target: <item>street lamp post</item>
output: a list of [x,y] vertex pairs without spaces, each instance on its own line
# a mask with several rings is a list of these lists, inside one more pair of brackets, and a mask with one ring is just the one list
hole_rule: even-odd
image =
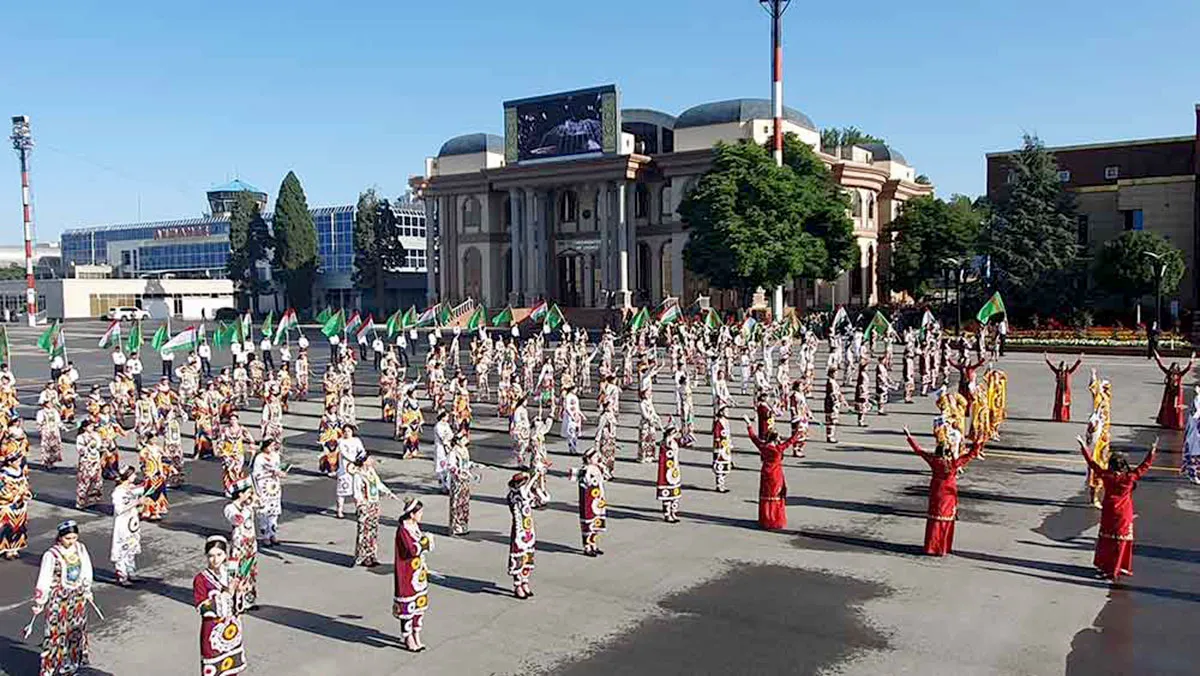
[[[777,166],[783,167],[783,136],[782,47],[782,18],[792,0],[759,0],[759,4],[771,16],[772,68],[772,96],[773,133],[772,146],[773,156]],[[779,285],[773,290],[771,306],[773,320],[778,321],[782,320],[783,306],[783,286]]]
[[14,149],[19,155],[22,186],[23,218],[26,272],[26,310],[29,327],[35,326],[37,319],[37,299],[35,287],[33,267],[33,229],[29,175],[29,155],[34,145],[28,116],[12,116],[12,134],[11,139]]
[[1166,263],[1161,254],[1148,251],[1142,251],[1143,255],[1149,258],[1153,261],[1156,285],[1156,304],[1155,321],[1160,332],[1163,326],[1162,317],[1162,283],[1165,275]]
[[956,314],[956,319],[957,331],[961,336],[962,330],[962,318],[961,289],[963,278],[963,269],[964,261],[957,258],[947,258],[942,261],[949,265],[951,270],[955,272]]

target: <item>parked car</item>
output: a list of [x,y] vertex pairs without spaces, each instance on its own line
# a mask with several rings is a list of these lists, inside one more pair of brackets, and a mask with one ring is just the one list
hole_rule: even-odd
[[140,308],[129,306],[123,306],[119,307],[109,308],[107,315],[108,320],[132,321],[149,319],[151,315],[148,311]]
[[241,316],[241,314],[236,308],[228,307],[224,307],[216,310],[212,318],[218,321],[231,321],[235,320]]

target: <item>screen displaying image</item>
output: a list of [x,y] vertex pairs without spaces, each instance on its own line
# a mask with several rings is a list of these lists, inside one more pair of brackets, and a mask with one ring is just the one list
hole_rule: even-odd
[[602,102],[603,90],[589,90],[515,104],[518,161],[524,161],[603,152]]

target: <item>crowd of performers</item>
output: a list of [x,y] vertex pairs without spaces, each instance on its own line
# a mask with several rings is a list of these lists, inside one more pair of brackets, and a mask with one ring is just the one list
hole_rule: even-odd
[[[507,503],[511,518],[507,569],[516,599],[531,599],[537,544],[535,513],[551,501],[547,436],[557,426],[577,464],[566,473],[576,490],[583,555],[601,557],[600,538],[608,527],[605,486],[617,470],[617,423],[625,390],[635,393],[639,423],[634,460],[656,465],[655,493],[665,523],[678,524],[683,490],[680,453],[697,444],[694,390],[704,386],[712,394],[711,467],[715,492],[726,493],[733,464],[732,387],[751,400],[754,416],[744,416],[747,436],[761,458],[758,525],[770,531],[787,527],[785,456],[804,458],[812,425],[824,425],[826,443],[836,444],[842,411],[853,411],[858,426],[870,415],[886,416],[893,396],[908,404],[918,396],[932,396],[939,412],[933,422],[934,449],[927,452],[905,428],[908,444],[931,468],[924,552],[939,557],[952,550],[957,510],[957,479],[998,435],[1007,413],[1007,375],[997,367],[997,349],[982,332],[970,338],[944,335],[937,322],[880,335],[847,326],[824,337],[807,327],[782,324],[753,332],[683,322],[652,325],[621,336],[606,329],[594,344],[588,333],[563,326],[555,343],[542,333],[525,340],[501,333],[432,332],[423,370],[410,365],[403,334],[393,349],[375,341],[377,381],[359,388],[376,386],[382,422],[391,423],[404,460],[421,457],[424,426],[432,424],[434,478],[449,498],[448,533],[457,536],[470,532],[471,492],[485,468],[470,457],[476,404],[487,401],[507,424],[516,471],[508,481]],[[189,354],[171,377],[141,389],[126,366],[117,366],[110,385],[77,395],[78,371],[67,367],[39,395],[37,417],[43,466],[62,462],[63,432],[77,430],[77,509],[93,509],[103,498],[103,482],[113,481],[112,560],[120,586],[136,583],[141,521],[169,518],[169,490],[184,483],[188,458],[220,461],[229,533],[205,540],[207,567],[193,579],[194,602],[201,615],[201,673],[226,675],[245,669],[240,616],[257,608],[258,548],[278,545],[284,477],[283,417],[291,400],[309,399],[310,365],[305,338],[295,356],[285,347],[277,370],[248,345],[236,352],[234,364],[210,378],[208,360]],[[337,518],[352,501],[356,520],[354,565],[377,566],[381,501],[398,498],[381,478],[360,436],[355,382],[364,353],[336,343],[321,381],[323,410],[318,429],[317,466],[332,479]],[[33,611],[45,619],[42,674],[67,673],[87,661],[87,616],[93,603],[91,563],[74,521],[61,524],[56,543],[42,558]],[[1132,570],[1132,488],[1150,466],[1154,449],[1136,469],[1109,447],[1112,385],[1092,371],[1093,413],[1082,445],[1092,498],[1102,511],[1095,566],[1114,580]],[[405,498],[396,532],[393,612],[408,650],[423,651],[422,622],[428,606],[430,536],[421,529],[424,506],[419,499]],[[16,381],[6,366],[0,368],[0,453],[4,482],[0,497],[0,555],[14,559],[25,546],[29,443],[17,412]],[[1194,481],[1200,473],[1200,402],[1188,416],[1182,410],[1182,377],[1191,368],[1159,363],[1168,381],[1159,423],[1188,428],[1184,467]],[[1069,420],[1070,375],[1080,366],[1048,361],[1057,381],[1053,419]],[[817,421],[808,403],[817,385],[817,353],[825,341],[824,419]],[[128,437],[137,445],[138,465],[122,467],[117,444]],[[653,394],[664,383],[674,391],[674,410],[660,413]],[[581,444],[588,423],[580,398],[596,397],[595,431]],[[239,421],[253,400],[262,408],[257,434]],[[185,458],[180,427],[186,419],[195,425],[193,452]]]

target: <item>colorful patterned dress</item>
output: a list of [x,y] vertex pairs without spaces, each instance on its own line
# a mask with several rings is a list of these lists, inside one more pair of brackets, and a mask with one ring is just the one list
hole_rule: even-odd
[[193,578],[193,602],[201,616],[200,636],[201,676],[231,676],[242,672],[246,666],[240,617],[242,610],[240,599],[229,590],[232,575],[227,567],[218,571],[204,570]]
[[596,548],[598,535],[606,530],[606,504],[603,469],[595,465],[585,465],[577,471],[576,479],[579,490],[579,514],[582,540],[585,551],[590,551]]
[[675,509],[682,493],[682,482],[679,464],[679,448],[677,443],[673,438],[659,444],[658,467],[658,475],[656,483],[656,494],[659,501],[663,504],[664,510]]
[[257,598],[257,540],[255,526],[255,509],[253,503],[243,506],[231,502],[224,508],[224,515],[232,527],[229,559],[236,575],[244,580],[240,591],[243,607],[250,607],[255,605]]
[[433,541],[428,535],[422,532],[418,523],[407,519],[398,526],[395,538],[394,553],[394,585],[393,616],[401,621],[401,634],[406,637],[420,629],[428,606],[428,568],[425,555],[433,549]]
[[104,480],[115,480],[120,472],[120,467],[117,441],[120,436],[124,435],[125,431],[118,422],[107,416],[102,415],[100,423],[97,428],[102,443],[100,454],[101,474]]
[[712,437],[712,468],[715,480],[715,487],[718,492],[726,492],[727,477],[732,469],[732,455],[731,434],[727,417],[717,416],[713,418]]
[[373,467],[363,466],[354,475],[357,527],[356,536],[355,565],[373,566],[378,563],[378,532],[381,510],[380,500],[383,495],[393,495],[382,481]]
[[44,613],[45,631],[42,645],[40,673],[44,676],[75,673],[80,667],[89,664],[87,624],[87,602],[90,597],[93,578],[92,564],[85,545],[80,541],[69,548],[56,543],[42,556],[33,605],[34,614]]
[[37,416],[37,425],[39,432],[43,466],[49,468],[62,461],[62,418],[59,411],[52,406],[39,409]]
[[510,487],[507,497],[511,517],[510,544],[507,570],[516,585],[527,584],[535,566],[536,533],[533,518],[532,481],[526,481],[518,486]]
[[449,531],[451,535],[462,535],[469,532],[469,525],[471,494],[471,487],[475,479],[472,469],[473,464],[465,447],[451,448],[447,458],[447,469],[449,480]]
[[5,463],[0,471],[0,534],[0,556],[15,557],[27,544],[27,515],[28,501],[33,498],[26,473],[16,461],[10,461]]
[[166,467],[164,466],[162,453],[157,441],[152,440],[140,449],[139,458],[142,464],[144,495],[145,499],[141,504],[141,518],[148,520],[159,520],[165,516],[169,509],[169,505],[166,493],[167,481]]
[[76,504],[77,509],[86,509],[100,502],[103,498],[102,486],[101,449],[103,443],[98,433],[93,429],[79,434],[76,440],[76,445],[78,457],[77,469]]
[[403,457],[407,459],[417,457],[419,453],[420,437],[420,431],[424,421],[419,405],[414,398],[410,397],[403,402],[401,413],[401,424],[403,428]]

